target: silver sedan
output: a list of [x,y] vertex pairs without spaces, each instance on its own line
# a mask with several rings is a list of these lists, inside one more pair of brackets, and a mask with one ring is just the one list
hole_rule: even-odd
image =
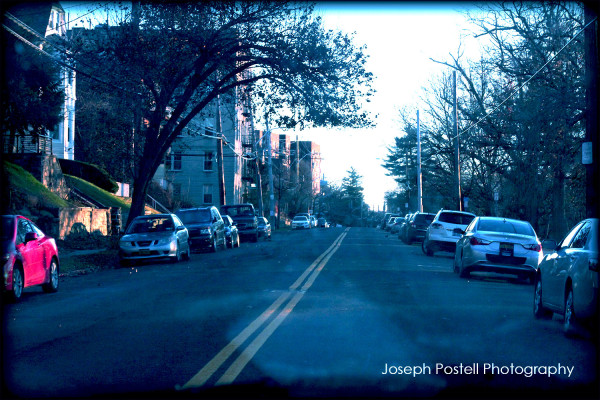
[[476,217],[464,231],[456,232],[462,234],[457,243],[454,261],[454,271],[462,277],[468,277],[472,271],[484,271],[513,274],[533,280],[538,266],[543,256],[541,244],[532,226],[528,222],[519,220],[495,217]]

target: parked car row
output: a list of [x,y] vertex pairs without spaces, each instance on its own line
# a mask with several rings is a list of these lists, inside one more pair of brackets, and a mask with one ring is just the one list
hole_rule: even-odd
[[180,209],[174,214],[156,214],[136,217],[129,226],[120,241],[119,257],[122,265],[126,265],[132,262],[156,259],[169,259],[175,262],[189,258],[192,251],[205,250],[216,252],[220,248],[230,248],[239,247],[242,240],[248,239],[255,242],[262,237],[266,240],[271,239],[271,225],[265,217],[257,217],[252,203],[243,204],[222,206],[220,211],[215,206]]
[[583,220],[572,229],[558,245],[554,240],[540,241],[532,225],[526,221],[501,217],[479,216],[467,212],[447,210],[441,210],[429,221],[433,214],[416,213],[401,217],[388,217],[385,225],[391,232],[398,225],[399,237],[409,244],[422,238],[421,249],[428,256],[433,256],[436,251],[454,252],[453,269],[461,278],[468,278],[472,272],[482,271],[515,275],[534,283],[533,304],[533,313],[536,318],[549,318],[555,313],[563,316],[563,329],[568,335],[578,329],[579,322],[598,328],[598,289],[600,285],[598,271],[598,243],[600,239],[598,232],[599,219],[594,218]]
[[330,225],[324,217],[317,218],[313,215],[306,213],[301,213],[296,215],[293,219],[291,223],[291,227],[293,230],[300,229],[310,229],[316,227],[329,228]]

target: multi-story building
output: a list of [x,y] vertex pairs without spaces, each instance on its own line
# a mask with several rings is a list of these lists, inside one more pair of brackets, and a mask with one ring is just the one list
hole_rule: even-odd
[[[12,31],[19,35],[19,39],[44,51],[58,58],[66,59],[64,51],[58,46],[51,46],[52,36],[66,37],[67,25],[64,10],[58,2],[28,2],[20,4],[16,4],[7,9],[5,22]],[[62,66],[59,73],[60,82],[65,94],[64,102],[61,113],[63,117],[54,130],[46,135],[32,135],[20,136],[10,144],[14,147],[11,152],[21,153],[26,152],[33,152],[43,154],[53,154],[59,158],[74,159],[75,109],[76,98],[75,93],[76,78],[74,70]],[[47,63],[55,63],[52,59],[48,58]]]
[[291,163],[292,175],[295,174],[300,183],[310,181],[312,185],[312,195],[316,196],[320,191],[321,166],[320,145],[317,144],[311,141],[295,141],[290,144]]
[[160,183],[180,204],[194,206],[221,205],[218,166],[219,126],[220,122],[223,141],[222,145],[225,204],[234,204],[242,202],[245,185],[242,180],[242,174],[247,162],[243,144],[248,140],[250,124],[243,102],[239,101],[239,91],[238,90],[230,101],[220,101],[220,108],[216,103],[208,109],[213,113],[195,118],[181,136],[177,138],[154,176],[154,180]]

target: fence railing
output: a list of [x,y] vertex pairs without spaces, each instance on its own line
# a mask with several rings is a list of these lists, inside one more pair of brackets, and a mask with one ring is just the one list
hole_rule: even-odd
[[52,154],[52,137],[35,134],[19,134],[12,136],[9,134],[3,134],[2,141],[2,149],[3,153],[14,154],[24,153],[47,154]]

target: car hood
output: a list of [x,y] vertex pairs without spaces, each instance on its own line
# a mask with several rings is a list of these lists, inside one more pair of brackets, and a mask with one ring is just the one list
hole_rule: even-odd
[[201,222],[197,223],[189,223],[185,225],[187,229],[199,229],[211,227],[213,225],[209,222]]
[[141,233],[127,234],[122,237],[120,241],[136,241],[155,240],[159,240],[164,238],[168,238],[173,236],[175,232],[171,231],[172,232],[159,232]]
[[232,217],[232,219],[236,222],[254,222],[256,219],[256,217],[250,216],[242,216],[244,215],[240,216]]

